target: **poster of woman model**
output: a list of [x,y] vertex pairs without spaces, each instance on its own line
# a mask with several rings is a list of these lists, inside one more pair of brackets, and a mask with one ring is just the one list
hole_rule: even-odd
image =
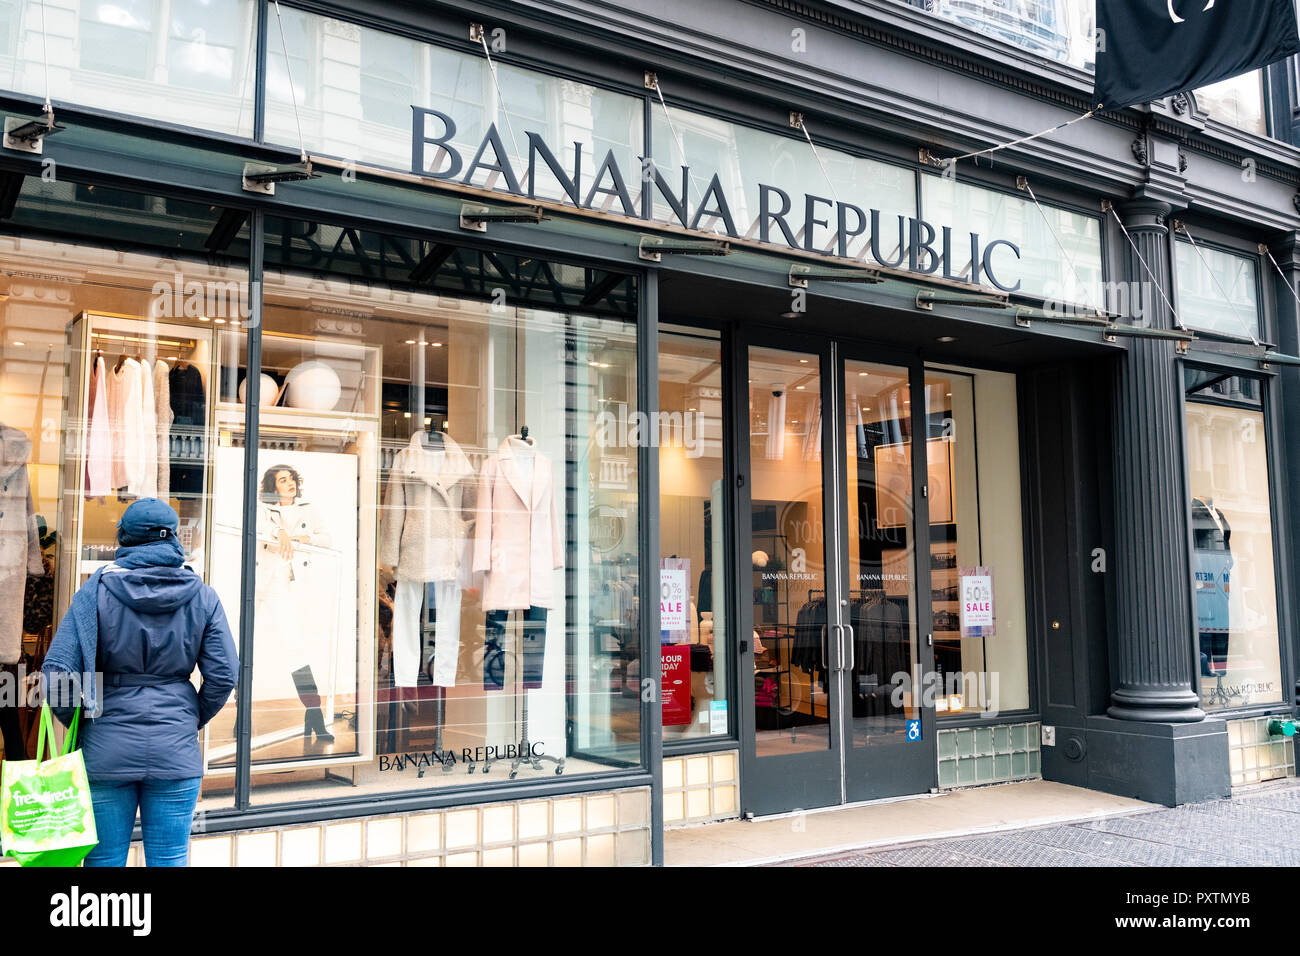
[[[336,740],[339,730],[348,731],[337,714],[355,708],[357,689],[357,513],[358,461],[356,455],[260,449],[258,459],[259,479],[256,528],[255,631],[253,663],[253,763],[349,753],[356,748],[354,736]],[[217,482],[214,498],[214,543],[213,584],[227,607],[238,607],[242,504],[238,481]],[[216,454],[216,474],[229,477],[243,474],[243,448],[219,448]]]

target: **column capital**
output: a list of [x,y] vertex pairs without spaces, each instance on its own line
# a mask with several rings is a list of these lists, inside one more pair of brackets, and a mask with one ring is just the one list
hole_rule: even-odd
[[1173,204],[1160,199],[1150,198],[1139,198],[1115,204],[1117,211],[1129,231],[1148,231],[1166,233],[1169,227],[1169,219],[1175,208]]

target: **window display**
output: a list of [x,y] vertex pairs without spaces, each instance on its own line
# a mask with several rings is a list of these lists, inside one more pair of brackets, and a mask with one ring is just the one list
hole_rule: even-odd
[[925,377],[929,509],[930,513],[929,562],[935,671],[943,691],[934,698],[938,715],[988,714],[1025,709],[1029,707],[1028,640],[1025,598],[1016,376],[1002,372],[930,368]]
[[[253,800],[265,803],[480,783],[484,774],[504,780],[589,773],[636,764],[640,745],[636,446],[598,428],[607,409],[635,415],[635,301],[616,291],[593,305],[610,317],[531,307],[528,298],[545,294],[545,305],[568,301],[563,285],[590,281],[591,271],[548,263],[555,285],[502,284],[508,300],[439,294],[416,286],[357,280],[425,255],[420,242],[350,230],[356,257],[329,256],[334,226],[271,220],[267,228],[284,242],[268,250],[264,294],[259,441],[251,754]],[[240,339],[222,334],[217,342],[221,376],[216,410],[214,515],[219,532],[238,505],[245,450],[240,389],[249,375]],[[238,536],[218,534],[216,546],[231,557],[225,587],[237,594]],[[448,257],[444,274],[425,280],[436,287],[456,280],[474,257]],[[233,774],[235,751],[210,747],[210,773]],[[213,722],[219,737],[234,725],[234,704]],[[489,268],[500,269],[515,260],[493,254]]]
[[1283,697],[1266,439],[1260,380],[1189,368],[1184,374],[1187,392],[1186,423],[1192,553],[1201,701],[1207,711],[1283,701]]

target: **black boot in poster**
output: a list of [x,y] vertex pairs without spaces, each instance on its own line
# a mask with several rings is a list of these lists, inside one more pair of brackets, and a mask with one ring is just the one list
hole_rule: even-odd
[[326,728],[322,711],[320,705],[321,701],[310,665],[294,671],[291,675],[300,698],[305,708],[303,737],[305,742],[310,743],[313,733],[319,741],[326,743],[334,743],[334,738]]

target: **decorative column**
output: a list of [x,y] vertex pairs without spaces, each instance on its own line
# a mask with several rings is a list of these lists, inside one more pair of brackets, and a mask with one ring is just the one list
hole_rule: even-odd
[[[1107,714],[1117,720],[1188,723],[1205,719],[1193,681],[1192,661],[1195,626],[1192,609],[1184,473],[1182,457],[1184,427],[1180,410],[1181,384],[1173,341],[1132,337],[1127,354],[1120,359],[1113,379],[1112,412],[1114,447],[1116,642],[1111,667],[1119,682]],[[1118,209],[1146,267],[1127,243],[1128,274],[1138,291],[1134,313],[1151,317],[1154,328],[1172,329],[1172,316],[1165,297],[1172,301],[1168,225],[1171,205],[1157,200],[1137,200]]]
[[[1271,262],[1263,264],[1268,280],[1274,283],[1277,318],[1277,334],[1278,350],[1286,355],[1300,355],[1300,307],[1294,294],[1300,289],[1300,231],[1288,233],[1273,244],[1270,251],[1282,273],[1278,275]],[[1300,464],[1295,450],[1300,448],[1300,366],[1276,366],[1281,387],[1274,391],[1274,400],[1281,409],[1282,441],[1274,453],[1279,459],[1275,467],[1280,475],[1287,475]],[[1286,485],[1286,512],[1289,516],[1289,528],[1284,528],[1283,535],[1289,535],[1293,555],[1300,542],[1300,483],[1289,481]],[[1300,673],[1296,674],[1293,700],[1294,705],[1300,706]],[[1294,197],[1295,210],[1300,213],[1300,193]],[[1292,653],[1300,653],[1300,635],[1294,635],[1298,642]],[[1278,611],[1288,613],[1284,604]]]

